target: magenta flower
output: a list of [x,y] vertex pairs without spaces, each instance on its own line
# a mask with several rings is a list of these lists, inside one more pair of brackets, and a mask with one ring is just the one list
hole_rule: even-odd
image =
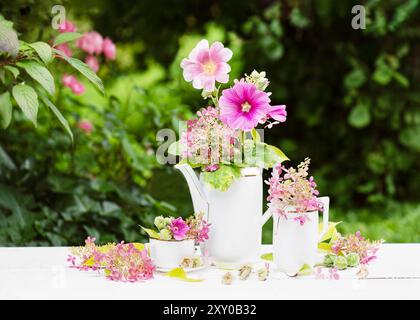
[[172,220],[169,227],[172,233],[175,240],[182,240],[185,238],[186,234],[189,230],[190,229],[188,225],[185,223],[181,217]]
[[77,46],[84,51],[91,55],[95,54],[97,55],[102,53],[103,47],[103,39],[101,35],[97,32],[95,31],[90,31],[92,32],[87,32],[83,34],[83,36],[78,39],[76,43]]
[[229,73],[231,69],[228,63],[232,56],[232,51],[229,49],[224,47],[221,42],[214,42],[209,49],[208,40],[202,39],[190,53],[188,59],[183,59],[181,63],[184,79],[188,82],[193,82],[193,87],[197,89],[203,89],[210,92],[215,90],[215,82],[223,83],[227,83],[229,79]]
[[78,128],[85,132],[87,134],[91,133],[93,130],[93,124],[88,120],[80,120],[78,124]]
[[268,117],[272,118],[277,121],[281,122],[285,122],[286,120],[287,115],[286,106],[284,105],[277,105],[270,107],[270,108],[267,115],[268,115]]
[[256,127],[261,120],[267,115],[270,107],[270,100],[268,94],[256,88],[254,84],[248,83],[241,80],[236,82],[232,88],[224,90],[219,101],[219,105],[221,109],[220,114],[220,119],[232,129],[241,129],[245,131],[249,131]]
[[60,23],[59,29],[58,29],[60,33],[73,32],[77,31],[77,29],[75,25],[71,22],[67,20],[66,21],[61,24]]
[[103,44],[103,52],[107,60],[115,60],[116,56],[116,47],[115,45],[110,38],[108,38],[108,37],[104,39]]
[[94,56],[92,55],[88,55],[85,59],[85,63],[96,73],[99,69],[99,63],[98,59]]

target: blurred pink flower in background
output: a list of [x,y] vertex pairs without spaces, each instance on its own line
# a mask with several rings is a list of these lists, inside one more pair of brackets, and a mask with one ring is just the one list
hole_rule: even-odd
[[115,45],[110,38],[106,37],[103,42],[103,53],[107,60],[114,60],[116,57],[116,47]]
[[85,62],[95,73],[98,72],[99,68],[99,62],[98,60],[95,56],[91,55],[90,55],[85,58]]
[[73,91],[74,94],[78,95],[82,94],[85,90],[85,87],[78,81],[76,77],[72,75],[64,74],[62,78],[62,81],[63,85],[69,88]]
[[55,47],[58,50],[62,51],[66,56],[71,57],[72,57],[72,52],[70,48],[67,43],[62,43],[64,44],[60,44]]
[[78,39],[77,38],[76,44],[79,48],[86,52],[90,54],[90,55],[97,54],[97,55],[102,53],[103,45],[103,39],[101,35],[97,32],[95,31],[91,31],[83,34],[83,36]]
[[87,134],[91,133],[93,130],[93,125],[89,120],[83,119],[84,120],[80,120],[78,124],[78,128],[85,132]]
[[223,83],[227,83],[229,79],[229,73],[231,69],[228,63],[232,56],[232,51],[229,49],[224,47],[221,42],[214,42],[210,48],[207,40],[203,39],[197,45],[190,53],[188,59],[184,59],[180,62],[183,69],[183,73],[184,79],[188,82],[193,82],[193,87],[197,89],[203,89],[209,92],[215,91],[215,82]]
[[70,32],[74,32],[78,30],[77,29],[75,25],[71,22],[67,20],[65,22],[60,25],[58,30],[59,30],[60,33]]
[[254,84],[248,83],[241,80],[236,82],[232,88],[223,90],[222,95],[219,101],[219,105],[221,109],[220,114],[220,119],[232,129],[240,129],[245,131],[249,131],[256,127],[261,120],[266,116],[270,108],[270,100],[268,95],[265,91],[258,90]]

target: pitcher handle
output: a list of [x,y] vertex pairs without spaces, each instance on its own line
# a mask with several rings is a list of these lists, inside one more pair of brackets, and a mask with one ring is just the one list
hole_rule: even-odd
[[323,197],[318,198],[318,199],[321,203],[322,201],[323,209],[323,226],[321,234],[319,236],[319,240],[324,236],[328,229],[329,223],[329,208],[330,198],[327,196]]
[[269,220],[272,215],[272,213],[269,207],[262,216],[261,219],[262,219],[261,222],[261,227],[263,227],[265,223]]

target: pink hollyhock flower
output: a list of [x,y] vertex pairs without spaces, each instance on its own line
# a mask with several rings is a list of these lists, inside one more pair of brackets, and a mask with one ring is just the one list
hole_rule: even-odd
[[72,57],[72,52],[70,48],[67,43],[64,43],[57,45],[55,48],[58,50],[62,51],[66,56],[71,57]]
[[80,120],[78,124],[78,128],[85,132],[86,134],[90,134],[93,130],[93,124],[88,120]]
[[115,60],[116,56],[116,47],[115,45],[110,38],[108,38],[108,37],[104,39],[103,44],[103,52],[107,60]]
[[96,54],[101,54],[103,49],[103,39],[101,35],[97,32],[96,31],[92,31],[90,32],[84,33],[82,37],[81,37],[77,40],[76,44],[79,48],[88,53],[91,55]]
[[172,232],[173,235],[175,240],[182,240],[184,239],[186,234],[189,230],[190,229],[188,225],[185,223],[181,217],[172,220],[169,227]]
[[233,87],[229,89],[223,90],[222,95],[219,101],[219,105],[221,109],[220,114],[220,119],[232,129],[241,129],[245,131],[249,131],[256,127],[260,121],[260,120],[264,118],[269,110],[270,106],[269,104],[270,100],[268,94],[256,88],[254,84],[248,83],[242,81],[237,81]]
[[99,63],[98,59],[94,56],[92,55],[90,55],[85,58],[85,63],[96,73],[99,69]]
[[61,24],[60,23],[59,29],[58,29],[60,33],[73,32],[77,31],[77,29],[75,25],[71,22],[67,20],[66,21]]
[[272,106],[269,110],[267,116],[274,119],[275,120],[281,122],[285,122],[286,120],[287,115],[286,106],[284,105],[275,105],[277,106]]
[[190,53],[188,59],[184,59],[181,61],[181,65],[183,72],[184,79],[188,82],[193,82],[193,87],[197,89],[203,89],[209,92],[215,91],[215,82],[223,83],[227,83],[229,79],[229,73],[231,69],[228,63],[232,56],[232,51],[229,49],[224,47],[221,42],[214,42],[209,49],[208,40],[202,39]]

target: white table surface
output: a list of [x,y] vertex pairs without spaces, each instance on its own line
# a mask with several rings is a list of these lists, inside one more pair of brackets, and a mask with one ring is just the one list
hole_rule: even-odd
[[[190,276],[204,279],[204,282],[190,283],[156,274],[154,279],[145,282],[129,283],[114,282],[93,271],[86,272],[68,268],[67,255],[69,250],[64,247],[26,247],[0,248],[0,299],[169,299],[334,299],[420,299],[420,244],[383,244],[378,254],[378,259],[369,265],[369,278],[387,278],[359,280],[355,277],[356,269],[340,272],[341,280],[318,280],[311,276],[289,278],[279,273],[272,273],[267,281],[261,282],[254,276],[245,281],[237,279],[229,286],[221,284],[221,276],[226,271],[210,268],[190,274]],[[261,252],[271,252],[271,246],[264,245]]]

